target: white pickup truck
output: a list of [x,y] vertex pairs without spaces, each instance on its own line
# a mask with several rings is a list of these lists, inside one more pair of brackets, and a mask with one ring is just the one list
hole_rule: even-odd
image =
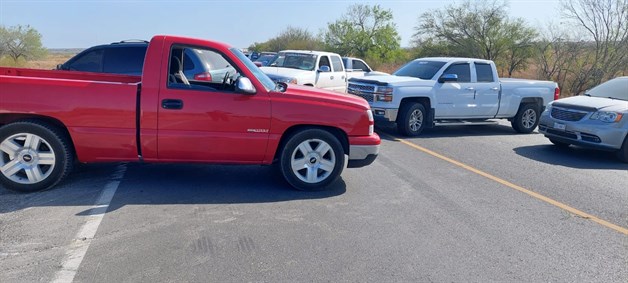
[[284,82],[315,87],[345,93],[347,85],[347,76],[340,55],[335,53],[316,51],[292,50],[285,50],[278,53],[274,60],[268,66],[260,67],[261,70],[272,78],[279,77],[284,77]]
[[540,114],[549,102],[558,98],[560,91],[556,82],[515,79],[499,79],[494,63],[488,60],[467,58],[437,57],[439,58],[422,58],[411,61],[391,75],[351,78],[348,83],[348,93],[360,96],[368,101],[372,109],[376,123],[391,122],[397,124],[397,128],[400,133],[409,136],[418,136],[425,127],[440,125],[485,124],[494,122],[486,120],[497,118],[510,120],[515,131],[522,133],[530,133],[538,126]]

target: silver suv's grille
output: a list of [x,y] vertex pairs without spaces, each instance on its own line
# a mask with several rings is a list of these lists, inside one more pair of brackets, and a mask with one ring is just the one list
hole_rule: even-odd
[[356,83],[349,83],[348,86],[347,92],[354,95],[359,96],[363,98],[367,101],[369,102],[373,102],[374,100],[375,85],[360,84]]
[[552,117],[559,120],[568,121],[578,121],[582,119],[588,112],[570,109],[556,107],[552,107],[551,112],[551,117]]

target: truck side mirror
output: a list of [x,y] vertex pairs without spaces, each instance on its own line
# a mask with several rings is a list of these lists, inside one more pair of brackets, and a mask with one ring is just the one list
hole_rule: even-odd
[[56,66],[56,70],[64,70],[65,68],[64,64],[59,64]]
[[249,94],[255,94],[256,90],[249,78],[243,77],[239,77],[241,78],[238,78],[235,85],[235,89],[236,93]]
[[443,74],[438,80],[439,83],[451,82],[455,82],[458,80],[458,76],[455,74]]
[[331,70],[329,66],[320,66],[318,70],[318,72],[330,72]]

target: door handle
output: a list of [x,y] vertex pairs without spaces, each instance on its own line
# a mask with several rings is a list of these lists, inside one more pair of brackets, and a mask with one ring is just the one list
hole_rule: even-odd
[[467,87],[466,90],[469,90],[472,91],[476,89],[473,87]]
[[162,108],[165,109],[170,109],[175,110],[182,109],[183,107],[183,101],[178,99],[166,99],[162,100]]
[[329,76],[331,77],[329,78],[333,80],[334,78],[334,76]]
[[494,87],[489,90],[497,91],[500,89],[498,87]]

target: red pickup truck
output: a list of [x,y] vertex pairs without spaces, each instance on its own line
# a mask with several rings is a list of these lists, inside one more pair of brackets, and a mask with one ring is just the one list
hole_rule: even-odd
[[[74,163],[135,161],[156,162],[199,162],[221,164],[276,164],[289,184],[300,190],[320,190],[335,181],[345,167],[361,167],[372,163],[378,154],[380,139],[374,131],[373,117],[368,103],[362,98],[312,88],[273,82],[240,51],[223,43],[183,37],[159,35],[154,37],[149,44],[141,76],[116,75],[66,71],[0,68],[0,182],[5,188],[20,191],[34,191],[51,188],[69,174]],[[92,63],[88,57],[82,64]]]

